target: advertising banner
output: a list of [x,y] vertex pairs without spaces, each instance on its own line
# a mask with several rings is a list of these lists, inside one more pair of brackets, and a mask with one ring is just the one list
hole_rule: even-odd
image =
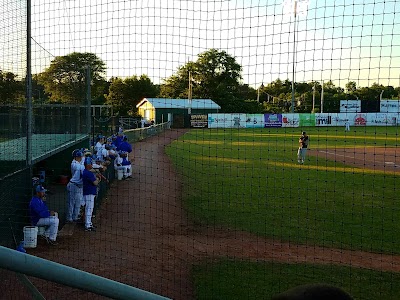
[[280,114],[264,114],[264,127],[282,127],[282,115]]
[[246,114],[246,128],[263,128],[264,126],[264,115],[262,114]]
[[337,126],[345,126],[347,121],[348,123],[349,121],[349,125],[354,125],[354,121],[355,119],[356,113],[340,113],[336,114],[336,117],[334,117],[334,122],[336,125]]
[[208,125],[208,116],[205,114],[192,114],[190,117],[190,119],[191,127],[196,128],[206,128]]
[[380,103],[380,112],[383,113],[399,113],[400,111],[400,102],[397,100],[381,100]]
[[367,116],[367,124],[370,126],[395,126],[397,123],[397,118],[396,114],[390,113],[368,113]]
[[208,128],[245,128],[246,126],[246,114],[208,114]]
[[315,126],[315,114],[301,114],[299,115],[300,119],[300,124],[299,126],[303,127],[311,126]]
[[286,113],[282,114],[282,127],[299,127],[300,123],[300,118],[299,114],[293,114]]
[[315,116],[315,126],[336,126],[336,121],[337,114],[335,113],[316,113]]
[[341,113],[352,112],[361,112],[361,100],[340,100],[340,111]]
[[365,113],[357,113],[354,118],[354,125],[357,126],[366,126],[367,124],[367,114]]

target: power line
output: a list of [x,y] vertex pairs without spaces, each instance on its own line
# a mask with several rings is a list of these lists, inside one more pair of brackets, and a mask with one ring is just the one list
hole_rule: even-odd
[[56,56],[51,53],[41,45],[32,37],[31,36],[31,40],[33,40],[36,44],[37,45],[46,52],[53,57],[54,57]]

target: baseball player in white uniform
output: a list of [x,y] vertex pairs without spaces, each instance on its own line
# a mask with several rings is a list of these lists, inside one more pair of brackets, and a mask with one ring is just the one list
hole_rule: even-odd
[[72,154],[73,159],[71,165],[71,172],[72,176],[67,186],[68,199],[67,222],[76,222],[78,219],[80,208],[83,202],[83,190],[82,173],[85,168],[83,162],[83,153],[80,149],[75,149]]

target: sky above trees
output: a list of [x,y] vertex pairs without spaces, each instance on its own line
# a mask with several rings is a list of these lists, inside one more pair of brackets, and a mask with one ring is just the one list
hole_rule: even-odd
[[[74,52],[87,52],[94,53],[105,62],[107,69],[106,77],[128,77],[137,74],[147,74],[154,83],[158,83],[174,74],[181,66],[196,59],[197,55],[211,48],[222,50],[232,55],[243,68],[242,82],[256,88],[262,83],[272,82],[278,78],[292,80],[292,68],[295,64],[295,82],[327,81],[331,80],[338,86],[344,87],[347,82],[354,81],[360,86],[369,86],[376,82],[383,85],[399,85],[400,45],[397,41],[400,33],[399,21],[394,12],[400,11],[400,1],[355,0],[323,1],[310,0],[307,13],[296,18],[296,43],[294,43],[294,17],[284,10],[283,1],[270,0],[258,1],[195,0],[191,1],[142,1],[96,0],[74,1],[33,1],[32,14],[32,42],[33,74],[44,70],[56,56],[62,56]],[[3,53],[0,63],[0,69],[23,75],[26,54],[24,50],[25,24],[24,4],[19,1],[0,0],[1,6],[0,16],[3,22],[1,26],[0,49]],[[293,56],[294,44],[297,55]]]

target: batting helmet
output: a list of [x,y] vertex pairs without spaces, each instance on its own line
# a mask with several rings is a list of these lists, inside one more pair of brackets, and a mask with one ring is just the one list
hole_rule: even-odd
[[82,151],[79,149],[75,149],[72,153],[72,157],[74,158],[78,157],[82,157],[83,155]]

